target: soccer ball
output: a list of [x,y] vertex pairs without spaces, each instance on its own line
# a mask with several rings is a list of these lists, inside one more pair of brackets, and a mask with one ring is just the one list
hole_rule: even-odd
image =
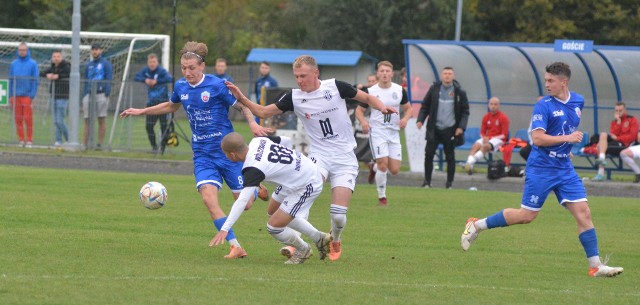
[[167,200],[168,195],[165,187],[161,183],[152,181],[147,183],[143,185],[139,193],[140,200],[144,206],[148,209],[158,209],[164,206]]

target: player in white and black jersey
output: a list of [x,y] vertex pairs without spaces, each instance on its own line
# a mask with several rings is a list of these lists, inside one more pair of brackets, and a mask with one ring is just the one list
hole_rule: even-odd
[[393,114],[398,112],[392,107],[386,107],[378,98],[355,88],[349,84],[334,79],[320,80],[317,62],[313,57],[306,55],[301,55],[293,62],[293,73],[299,88],[285,94],[279,98],[277,102],[266,106],[259,105],[246,98],[238,88],[231,83],[227,83],[228,87],[240,102],[251,110],[253,114],[261,118],[268,118],[287,111],[293,111],[302,122],[311,141],[309,157],[316,162],[324,179],[329,178],[331,182],[332,200],[330,211],[331,217],[331,232],[332,240],[329,256],[330,260],[338,260],[341,254],[341,242],[340,237],[346,223],[346,216],[348,205],[354,189],[358,172],[358,162],[354,152],[356,145],[350,118],[347,112],[345,99],[350,98],[369,105],[385,114]]
[[359,121],[365,134],[369,133],[369,141],[372,154],[375,164],[370,164],[370,170],[369,179],[371,184],[374,177],[377,186],[379,205],[386,206],[388,202],[386,194],[387,172],[395,175],[399,172],[402,160],[402,151],[399,130],[404,128],[412,115],[412,108],[408,100],[406,91],[399,85],[391,82],[393,75],[393,65],[388,61],[380,61],[377,66],[377,84],[363,90],[378,98],[388,107],[392,107],[398,111],[402,108],[403,116],[384,114],[376,109],[372,110],[368,122],[364,115],[366,104],[360,104],[356,110],[356,117]]
[[[323,178],[314,162],[299,152],[279,144],[280,138],[255,137],[248,145],[240,134],[233,132],[224,137],[221,144],[222,149],[229,160],[234,162],[243,161],[242,169],[244,188],[233,205],[231,211],[221,229],[211,241],[210,246],[222,244],[231,228],[246,207],[254,191],[259,188],[261,181],[269,181],[283,186],[281,193],[283,200],[278,210],[271,215],[267,224],[267,230],[274,238],[284,244],[295,248],[294,254],[284,263],[289,264],[301,264],[312,255],[311,246],[304,242],[294,230],[309,236],[317,246],[321,259],[325,258],[329,249],[330,235],[316,229],[306,220],[306,216],[314,201],[321,193],[323,185]],[[282,194],[282,190],[286,190],[286,194]]]

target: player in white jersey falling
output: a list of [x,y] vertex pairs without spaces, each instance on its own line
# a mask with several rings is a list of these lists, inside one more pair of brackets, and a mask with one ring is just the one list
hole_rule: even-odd
[[365,104],[359,105],[356,110],[356,116],[360,123],[364,134],[369,133],[369,139],[372,155],[375,160],[375,164],[370,165],[370,169],[371,173],[375,173],[375,180],[377,187],[379,201],[379,205],[386,206],[387,202],[386,194],[387,172],[391,172],[392,175],[396,175],[400,169],[402,158],[402,151],[399,130],[405,127],[412,114],[412,108],[408,100],[406,91],[399,85],[391,82],[393,75],[393,65],[388,61],[380,61],[377,66],[377,71],[376,75],[378,80],[377,84],[363,90],[376,97],[382,101],[387,107],[392,107],[398,111],[402,108],[403,113],[402,118],[396,115],[384,114],[377,110],[372,110],[368,122],[364,115],[365,109],[369,106]]
[[357,89],[350,84],[332,79],[320,81],[317,62],[311,55],[301,55],[293,62],[293,74],[300,89],[294,89],[280,97],[277,102],[266,106],[259,105],[246,98],[236,86],[227,82],[227,86],[238,100],[244,105],[250,109],[253,114],[264,119],[292,110],[302,122],[311,141],[309,158],[315,161],[324,179],[330,178],[331,182],[332,201],[330,209],[331,221],[331,238],[329,257],[332,261],[338,260],[341,254],[341,234],[346,224],[346,216],[348,205],[354,189],[358,172],[358,162],[354,152],[356,145],[351,121],[347,112],[345,98],[351,98],[369,105],[385,114],[393,114],[398,112],[392,107],[387,107],[376,97]]
[[283,201],[278,210],[271,215],[267,224],[267,230],[274,238],[283,244],[295,248],[294,254],[284,264],[301,264],[313,254],[310,245],[303,241],[296,231],[304,233],[313,240],[319,252],[320,259],[324,259],[329,249],[330,235],[316,229],[306,220],[306,216],[316,198],[320,195],[323,185],[323,179],[318,168],[313,161],[300,153],[280,144],[280,138],[255,137],[248,145],[240,134],[233,132],[224,137],[221,144],[222,149],[229,160],[244,162],[242,171],[244,183],[244,188],[233,205],[230,213],[221,229],[211,241],[210,246],[222,244],[232,226],[242,213],[251,198],[254,191],[258,189],[262,181],[267,181],[279,184],[286,190]]

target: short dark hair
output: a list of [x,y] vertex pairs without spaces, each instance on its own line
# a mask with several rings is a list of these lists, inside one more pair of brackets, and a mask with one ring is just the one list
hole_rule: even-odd
[[455,70],[453,68],[449,66],[445,66],[442,70],[453,70],[451,71]]
[[626,104],[624,102],[620,101],[621,102],[618,102],[614,105],[617,106],[621,106],[626,109]]
[[571,76],[571,70],[569,65],[563,62],[555,62],[546,66],[545,70],[547,71],[545,72],[552,74],[552,75],[563,76],[570,80]]
[[263,64],[270,67],[270,66],[269,62],[265,61],[262,61],[261,64]]

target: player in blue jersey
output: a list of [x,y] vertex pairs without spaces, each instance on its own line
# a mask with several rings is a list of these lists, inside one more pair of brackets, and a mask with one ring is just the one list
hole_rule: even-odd
[[[254,135],[264,136],[273,131],[257,125],[251,112],[240,104],[225,85],[224,80],[212,75],[204,74],[205,64],[204,60],[208,52],[208,48],[204,43],[192,42],[187,42],[181,51],[181,69],[184,77],[175,83],[174,91],[169,101],[150,107],[142,109],[130,108],[121,113],[119,117],[124,118],[131,115],[158,115],[175,112],[182,106],[186,112],[192,132],[192,141],[194,172],[197,188],[201,195],[202,199],[210,214],[216,228],[220,230],[226,219],[226,215],[220,207],[217,194],[225,181],[237,199],[243,187],[242,174],[242,162],[231,162],[225,155],[221,148],[221,140],[227,134],[233,132],[233,127],[231,122],[228,118],[229,107],[233,107],[243,112]],[[231,245],[231,252],[224,258],[244,258],[247,254],[235,237],[231,229],[226,238]],[[253,196],[266,200],[268,196],[267,190],[262,186]]]
[[554,192],[560,205],[567,209],[576,220],[580,241],[584,249],[590,266],[588,274],[594,277],[613,277],[623,272],[623,268],[608,266],[600,260],[597,238],[583,183],[573,168],[571,150],[573,144],[582,142],[583,134],[578,128],[585,99],[579,94],[569,91],[568,85],[572,72],[566,63],[556,62],[546,66],[545,86],[549,94],[538,101],[534,108],[530,124],[530,136],[533,143],[531,152],[527,161],[525,182],[520,209],[504,209],[484,219],[469,218],[461,237],[461,245],[464,251],[468,250],[471,244],[483,230],[518,224],[528,224],[536,218],[549,193]]

